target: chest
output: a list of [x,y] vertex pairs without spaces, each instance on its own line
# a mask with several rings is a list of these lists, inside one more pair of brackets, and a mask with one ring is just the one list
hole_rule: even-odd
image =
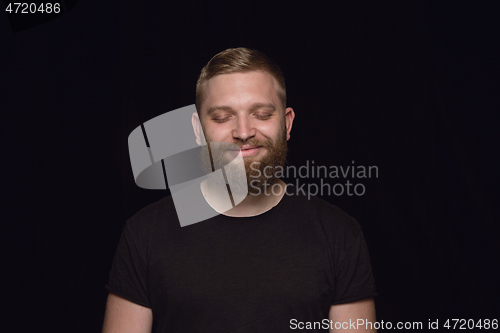
[[314,233],[295,230],[281,232],[220,234],[209,233],[201,237],[182,237],[170,243],[157,244],[149,267],[150,292],[153,304],[166,309],[183,309],[183,312],[202,314],[208,317],[222,314],[247,317],[245,320],[306,300],[329,288],[329,260],[326,248]]

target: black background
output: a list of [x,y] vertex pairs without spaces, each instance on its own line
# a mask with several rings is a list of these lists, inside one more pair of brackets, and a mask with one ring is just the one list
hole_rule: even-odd
[[364,196],[322,196],[326,200],[342,208],[361,223],[369,246],[379,295],[376,301],[378,321],[423,321],[440,319],[441,326],[447,318],[500,319],[498,152],[499,98],[499,1],[465,2],[411,1],[304,3],[217,3],[158,1],[106,1],[86,0],[50,22],[13,33],[6,14],[0,14],[1,58],[0,86],[2,183],[2,303],[8,308],[0,313],[7,332],[88,332],[101,330],[107,293],[105,288],[112,259],[124,222],[142,207],[170,193],[137,188],[133,180],[126,138],[140,124],[163,113],[194,103],[194,86],[200,70],[213,55],[229,47],[244,46],[261,50],[279,63],[287,79],[288,105],[294,108],[296,116],[289,143],[289,165],[300,166],[313,159],[316,165],[377,165],[380,177],[361,181],[367,187]]

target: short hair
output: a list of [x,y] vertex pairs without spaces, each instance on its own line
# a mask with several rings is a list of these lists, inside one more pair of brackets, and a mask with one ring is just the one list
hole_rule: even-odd
[[285,79],[279,66],[270,58],[264,54],[256,50],[241,47],[239,48],[230,48],[223,51],[214,56],[203,68],[200,73],[196,86],[196,107],[199,113],[204,96],[203,93],[203,86],[207,81],[216,76],[221,74],[242,73],[261,70],[269,73],[275,78],[278,84],[277,93],[283,107],[286,108],[286,92]]

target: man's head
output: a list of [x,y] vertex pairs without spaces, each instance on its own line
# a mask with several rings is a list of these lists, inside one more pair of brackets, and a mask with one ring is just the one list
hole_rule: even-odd
[[[242,149],[250,192],[252,193],[252,187],[263,188],[265,179],[270,185],[276,180],[275,175],[277,167],[284,165],[286,159],[287,145],[294,117],[293,108],[286,108],[286,95],[283,76],[278,66],[260,52],[242,48],[225,50],[215,56],[203,69],[198,80],[196,101],[198,114],[193,115],[193,124],[197,137],[198,144],[204,144],[203,136],[204,132],[207,142],[229,142],[234,143]],[[203,128],[203,133],[199,130],[200,123]],[[267,178],[264,174],[264,167],[266,171]]]
[[212,58],[201,71],[196,86],[196,107],[199,113],[204,100],[205,94],[204,87],[206,82],[218,75],[224,74],[241,73],[246,73],[254,71],[263,71],[268,73],[273,76],[277,84],[277,93],[283,109],[286,107],[286,93],[285,80],[281,70],[277,64],[271,59],[259,51],[245,48],[230,48],[219,53]]

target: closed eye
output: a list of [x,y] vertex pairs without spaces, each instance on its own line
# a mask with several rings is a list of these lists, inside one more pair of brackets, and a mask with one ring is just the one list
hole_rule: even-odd
[[270,115],[256,115],[256,119],[257,118],[261,120],[266,120],[270,118],[272,116]]
[[217,123],[222,123],[227,122],[230,118],[231,120],[231,116],[227,116],[225,117],[213,117],[212,120]]

